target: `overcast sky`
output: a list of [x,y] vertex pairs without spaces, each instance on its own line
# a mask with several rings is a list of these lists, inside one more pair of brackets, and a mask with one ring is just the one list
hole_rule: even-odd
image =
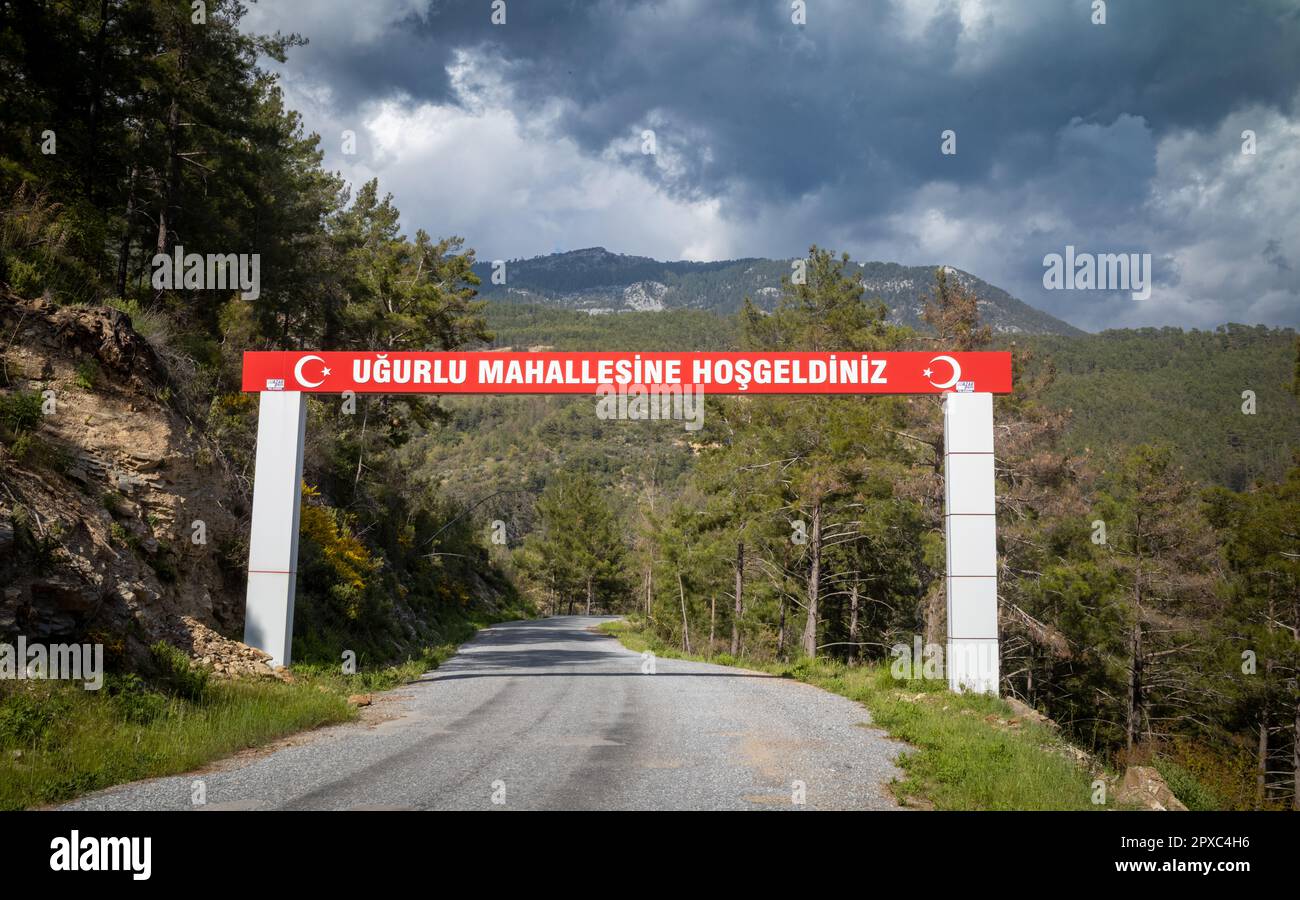
[[[506,25],[492,25],[492,0],[269,0],[250,9],[248,30],[297,32],[310,40],[280,69],[288,101],[322,137],[328,165],[356,184],[375,175],[395,197],[407,229],[461,235],[482,259],[509,259],[592,246],[663,259],[794,257],[815,243],[867,260],[956,265],[1083,329],[1160,324],[1207,328],[1225,321],[1300,325],[1300,0],[1109,0],[1104,25],[1093,24],[1093,0],[806,0],[806,25],[794,25],[790,0],[506,0]],[[1081,251],[1151,253],[1155,284],[1148,300],[1136,300],[1127,292],[1045,291],[1043,257],[1069,244]],[[945,129],[956,132],[956,155],[940,152]],[[356,154],[343,153],[343,131],[356,132]],[[655,132],[656,154],[641,152],[646,129]],[[1256,153],[1242,153],[1246,130],[1256,134]]]

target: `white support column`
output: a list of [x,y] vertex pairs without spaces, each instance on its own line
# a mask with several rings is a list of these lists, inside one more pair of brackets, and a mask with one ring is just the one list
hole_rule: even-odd
[[993,430],[993,395],[986,393],[948,393],[944,402],[945,464],[945,530],[947,561],[947,670],[950,689],[997,694],[999,685],[997,609],[996,517]]
[[260,400],[250,538],[244,643],[272,654],[272,665],[289,665],[291,654],[307,399],[299,391],[261,392]]

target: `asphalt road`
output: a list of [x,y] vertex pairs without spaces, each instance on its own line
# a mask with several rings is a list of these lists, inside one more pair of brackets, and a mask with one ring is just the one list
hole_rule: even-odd
[[[486,630],[434,673],[379,698],[364,722],[332,727],[290,739],[270,750],[245,754],[195,773],[134,783],[85,796],[64,808],[80,809],[898,809],[885,785],[900,774],[892,762],[905,747],[869,725],[868,710],[850,700],[803,684],[734,668],[657,658],[654,674],[642,674],[643,658],[592,628],[603,619],[576,616],[507,623]],[[193,804],[195,781],[203,781],[204,806]]]

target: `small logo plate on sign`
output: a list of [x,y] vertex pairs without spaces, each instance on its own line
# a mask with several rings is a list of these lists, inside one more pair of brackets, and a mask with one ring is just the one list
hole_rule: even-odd
[[266,384],[266,389],[269,391],[284,391],[285,381],[282,377],[277,379],[267,379]]
[[974,381],[958,381],[956,384],[956,391],[962,393],[974,393],[975,384]]

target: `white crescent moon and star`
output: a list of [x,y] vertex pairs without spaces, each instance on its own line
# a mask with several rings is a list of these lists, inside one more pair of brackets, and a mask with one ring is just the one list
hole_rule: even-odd
[[932,378],[933,372],[932,368],[928,367],[922,371],[922,375],[930,380],[931,386],[940,389],[947,389],[952,387],[960,380],[961,374],[960,364],[953,357],[945,355],[938,355],[930,361],[931,364],[941,360],[950,365],[952,372],[950,380],[943,383],[936,383]]
[[323,363],[325,362],[321,357],[314,355],[308,355],[299,359],[296,364],[294,370],[295,379],[301,386],[309,388],[315,388],[320,386],[326,377],[330,375],[330,369],[322,365],[321,375],[320,380],[313,382],[306,379],[303,373],[303,367],[305,363],[314,360]]

